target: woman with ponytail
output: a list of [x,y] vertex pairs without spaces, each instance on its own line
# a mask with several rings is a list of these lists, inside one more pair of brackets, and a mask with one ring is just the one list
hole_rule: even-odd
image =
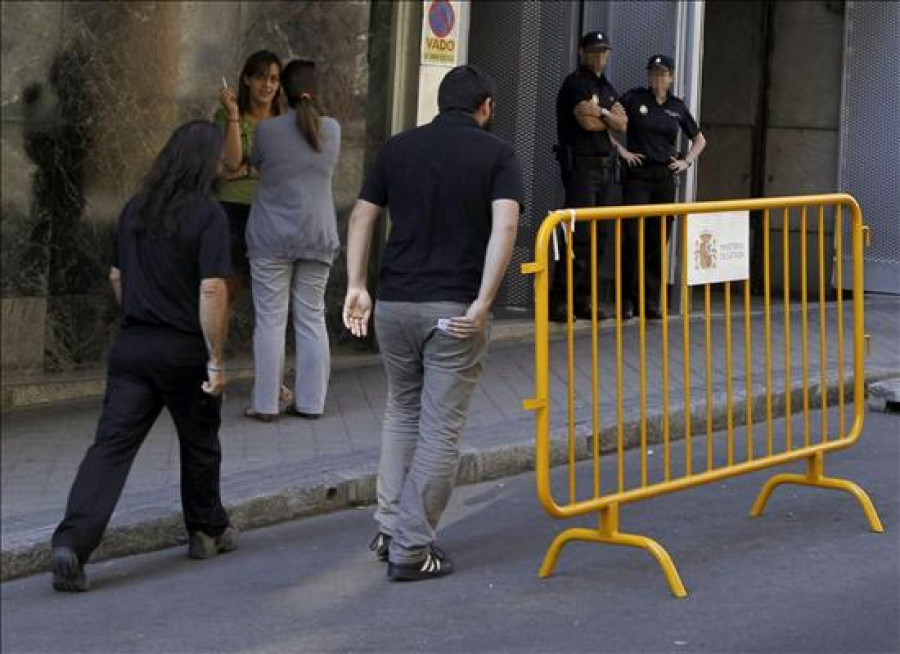
[[294,60],[282,71],[281,84],[291,110],[284,114],[258,125],[249,163],[260,171],[260,185],[251,210],[246,232],[255,312],[254,347],[255,378],[251,406],[244,411],[246,417],[266,422],[276,420],[279,410],[279,391],[284,367],[286,326],[289,308],[293,310],[296,355],[294,401],[288,406],[287,413],[304,418],[317,418],[323,413],[330,374],[330,348],[325,322],[325,289],[332,263],[339,250],[332,180],[340,149],[340,126],[334,119],[325,116],[317,100],[315,65],[310,61]]

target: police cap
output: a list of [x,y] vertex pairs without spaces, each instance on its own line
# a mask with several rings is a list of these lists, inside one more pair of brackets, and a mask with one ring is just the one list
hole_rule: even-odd
[[580,42],[580,47],[584,49],[612,49],[606,34],[601,31],[592,31],[583,35]]
[[667,55],[661,54],[655,54],[649,58],[647,65],[648,70],[655,67],[659,67],[664,68],[670,72],[674,72],[675,66],[673,59]]

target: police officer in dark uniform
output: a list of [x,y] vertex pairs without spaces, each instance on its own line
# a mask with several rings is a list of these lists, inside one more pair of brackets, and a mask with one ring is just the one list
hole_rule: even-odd
[[[607,35],[599,31],[585,33],[580,42],[578,70],[566,77],[558,94],[556,109],[558,143],[555,150],[561,168],[566,207],[590,207],[611,205],[619,203],[620,191],[617,172],[618,161],[608,130],[625,131],[627,118],[617,93],[604,74],[611,48]],[[599,271],[590,269],[590,229],[575,230],[573,246],[575,257],[573,264],[573,282],[574,314],[580,318],[591,318],[591,280]],[[566,260],[562,256],[555,267],[550,295],[550,320],[561,321],[566,319]],[[598,251],[602,251],[603,230],[598,231]],[[607,316],[595,307],[599,320]]]
[[[671,57],[658,53],[650,58],[647,65],[649,87],[632,89],[622,96],[621,102],[627,114],[627,150],[614,140],[614,147],[627,165],[623,169],[625,204],[634,205],[675,202],[678,177],[692,165],[705,147],[706,141],[685,103],[671,93],[675,66]],[[661,280],[660,259],[662,246],[658,218],[647,218],[645,222],[645,305],[647,319],[660,319],[659,301]],[[623,293],[628,301],[623,304],[623,317],[630,317],[639,310],[638,267],[638,221],[625,221],[623,252]],[[692,142],[688,155],[679,156],[676,139],[681,131]],[[671,218],[667,218],[667,223],[671,228]]]

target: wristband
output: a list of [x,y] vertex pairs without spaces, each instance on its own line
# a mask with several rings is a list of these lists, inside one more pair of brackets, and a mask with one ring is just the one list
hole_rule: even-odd
[[207,370],[211,372],[225,372],[225,368],[223,367],[216,367],[211,365],[207,365]]

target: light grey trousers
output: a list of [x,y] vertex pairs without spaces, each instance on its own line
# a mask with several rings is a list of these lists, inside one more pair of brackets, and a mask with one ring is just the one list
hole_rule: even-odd
[[330,270],[329,266],[321,262],[304,260],[290,261],[252,258],[250,262],[255,321],[253,342],[255,377],[252,395],[252,409],[262,413],[279,413],[279,396],[284,371],[286,327],[289,309],[292,308],[295,339],[295,373],[294,403],[298,411],[317,415],[323,412],[330,374],[330,347],[325,321],[325,290]]
[[459,439],[465,423],[471,398],[481,371],[490,331],[490,324],[477,338],[457,339],[436,328],[438,319],[464,315],[468,305],[452,302],[407,303],[378,301],[375,308],[374,323],[388,382],[388,395],[383,427],[377,490],[378,507],[375,516],[382,532],[392,536],[390,560],[396,563],[413,563],[422,559],[427,546],[435,540],[435,531],[455,485],[459,458]]

